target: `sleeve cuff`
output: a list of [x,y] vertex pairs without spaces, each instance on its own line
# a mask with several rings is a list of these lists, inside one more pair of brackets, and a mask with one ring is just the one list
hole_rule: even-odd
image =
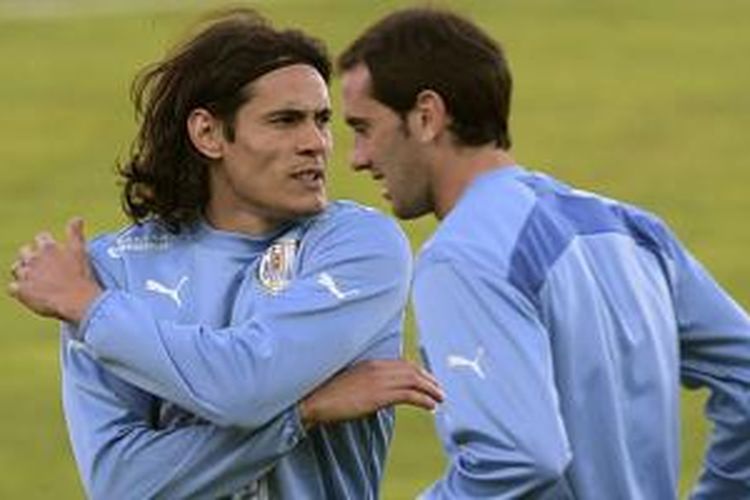
[[85,341],[87,332],[95,321],[104,314],[105,304],[117,293],[112,290],[104,290],[89,306],[83,318],[79,324],[77,330],[73,329],[76,340]]
[[302,422],[298,404],[293,404],[286,412],[284,430],[284,439],[288,444],[290,448],[294,447],[298,443],[307,437],[307,433]]

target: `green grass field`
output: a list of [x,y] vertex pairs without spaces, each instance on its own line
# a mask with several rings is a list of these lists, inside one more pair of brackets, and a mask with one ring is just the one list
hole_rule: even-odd
[[[748,190],[747,130],[750,125],[749,3],[738,0],[672,0],[648,1],[480,0],[441,3],[473,16],[505,44],[514,70],[516,86],[513,114],[514,155],[522,164],[554,174],[580,186],[634,202],[661,214],[742,305],[750,307],[750,238]],[[205,2],[0,1],[0,221],[0,266],[9,267],[18,246],[43,227],[58,230],[72,214],[86,215],[90,234],[113,229],[123,224],[113,169],[115,160],[126,152],[135,127],[127,90],[132,77],[141,66],[161,56],[168,45],[180,37]],[[83,497],[66,437],[60,405],[56,325],[30,317],[5,296],[0,301],[4,331],[0,337],[0,471],[0,498],[71,499]],[[441,473],[444,464],[429,415],[402,409],[385,482],[383,499],[409,499]],[[334,52],[380,15],[405,2],[379,2],[376,8],[354,0],[277,0],[254,4],[279,24],[303,27],[327,40]],[[348,135],[339,121],[335,127],[337,150],[332,166],[332,194],[386,207],[366,178],[354,175],[347,167]],[[684,395],[682,491],[688,489],[700,465],[705,433],[699,393]],[[417,248],[434,226],[432,220],[403,225]],[[414,332],[411,322],[407,331],[409,352],[413,354]]]

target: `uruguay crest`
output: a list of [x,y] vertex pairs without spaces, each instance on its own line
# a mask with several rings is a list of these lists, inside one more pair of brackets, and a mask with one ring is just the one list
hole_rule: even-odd
[[279,293],[288,287],[292,277],[298,243],[295,239],[283,239],[276,242],[269,247],[263,255],[258,266],[258,280],[263,289],[272,294]]

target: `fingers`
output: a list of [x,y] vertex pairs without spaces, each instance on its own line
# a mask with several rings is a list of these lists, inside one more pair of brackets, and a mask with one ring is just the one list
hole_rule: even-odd
[[14,282],[22,281],[27,273],[29,264],[31,263],[35,255],[33,248],[29,245],[24,245],[19,250],[18,257],[11,266],[10,272]]
[[17,281],[22,280],[27,273],[29,266],[33,264],[39,253],[39,252],[56,244],[54,239],[49,232],[40,232],[34,239],[34,246],[27,244],[19,248],[17,260],[11,266],[11,276]]
[[378,406],[382,407],[390,405],[407,405],[422,409],[429,411],[435,411],[438,405],[443,402],[444,398],[442,391],[431,386],[419,383],[411,383],[408,385],[401,385],[397,387],[393,387],[383,391],[381,402]]
[[407,388],[419,391],[427,395],[438,402],[444,401],[444,394],[437,379],[429,372],[420,366],[407,360],[383,360],[382,370],[386,370],[389,375],[389,381],[394,387],[401,388]]
[[419,391],[422,394],[428,397],[435,402],[440,403],[446,398],[437,380],[428,372],[422,368],[414,365],[415,374],[411,383],[411,389]]
[[418,381],[416,388],[433,399],[434,400],[439,403],[443,402],[445,398],[445,395],[441,387],[437,381],[431,376],[427,379],[423,375]]
[[[28,267],[33,267],[33,263],[45,252],[52,250],[61,249],[51,233],[47,231],[42,231],[35,236],[32,243],[23,245],[19,250],[17,259],[10,267],[11,275],[15,281],[21,281],[28,272]],[[85,252],[85,238],[83,230],[83,219],[79,217],[75,217],[68,222],[67,229],[67,237],[69,248],[75,252]]]
[[415,390],[404,389],[394,393],[392,397],[392,404],[404,404],[430,411],[435,411],[439,402],[422,392]]
[[18,298],[19,297],[20,289],[20,285],[17,281],[13,281],[9,283],[7,290],[9,295],[14,298]]
[[38,249],[41,250],[48,247],[55,245],[55,241],[53,237],[49,232],[44,231],[37,234],[35,238],[35,242]]
[[19,256],[18,260],[21,265],[28,265],[34,256],[34,252],[33,248],[29,245],[23,245],[19,250]]
[[73,217],[68,223],[66,227],[67,245],[70,249],[76,252],[81,252],[85,251],[86,241],[84,230],[84,220],[80,217]]
[[41,252],[56,245],[55,240],[49,232],[44,231],[37,234],[31,244],[26,244],[20,247],[18,252],[18,256],[11,266],[10,273],[13,279],[8,285],[7,292],[13,297],[18,299],[21,295],[22,283],[27,279]]
[[22,281],[25,277],[28,270],[26,264],[19,259],[14,262],[11,267],[11,276],[15,282]]
[[423,368],[410,361],[400,360],[374,360],[361,363],[358,368],[369,371],[367,375],[373,391],[381,393],[389,404],[406,404],[433,411],[437,405],[445,400],[445,396],[438,382],[433,375]]

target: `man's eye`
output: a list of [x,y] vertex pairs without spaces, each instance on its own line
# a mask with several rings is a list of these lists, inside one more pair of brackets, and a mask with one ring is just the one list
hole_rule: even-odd
[[282,115],[274,117],[271,121],[272,123],[286,125],[295,123],[299,121],[298,117],[294,115]]

